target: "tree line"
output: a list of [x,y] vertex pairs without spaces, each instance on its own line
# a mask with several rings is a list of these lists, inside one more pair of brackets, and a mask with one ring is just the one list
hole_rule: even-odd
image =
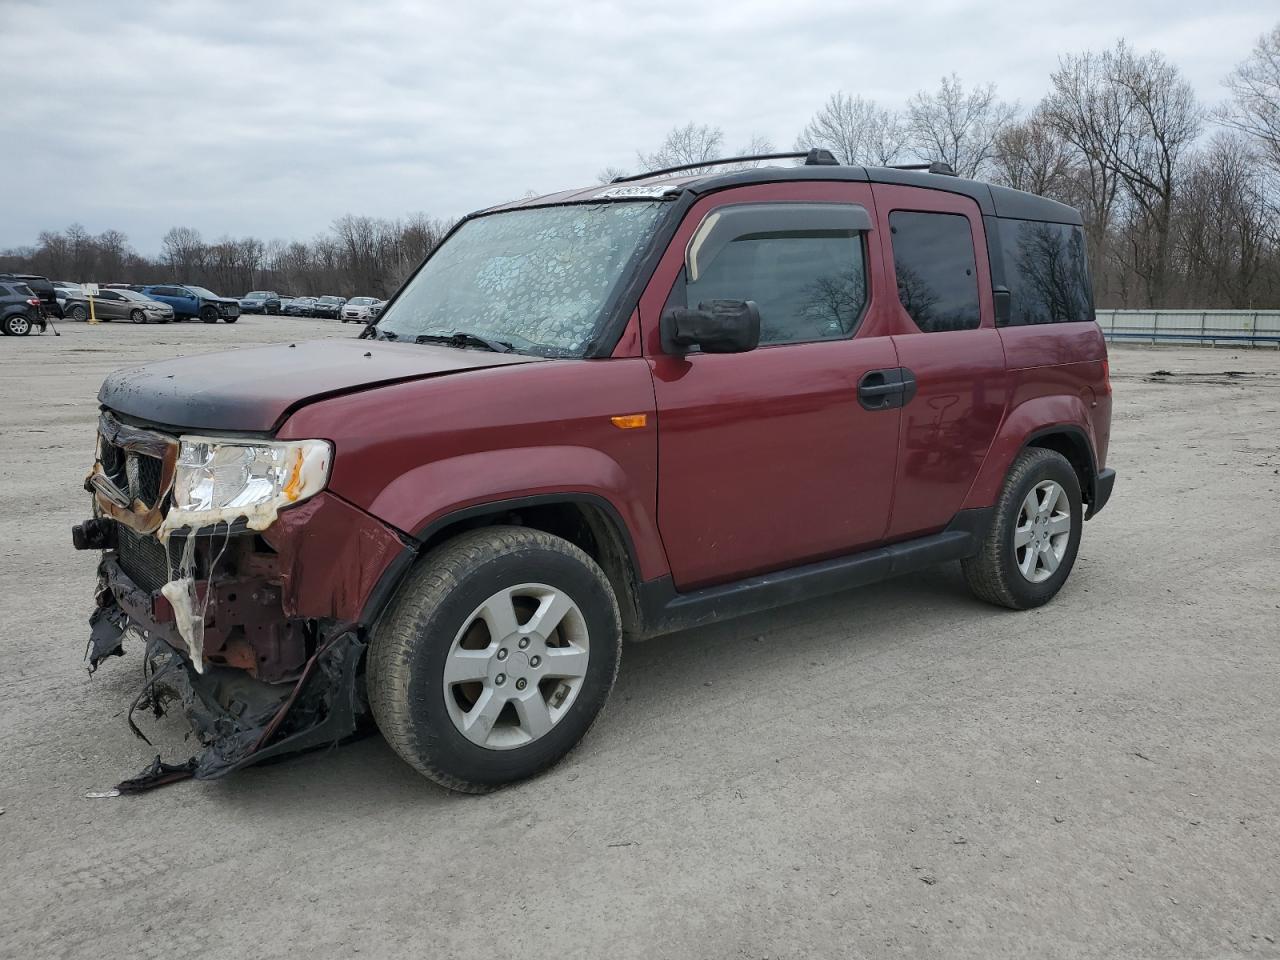
[[[1002,99],[993,83],[968,86],[955,74],[912,96],[903,110],[892,110],[855,94],[836,90],[799,131],[794,148],[823,147],[847,164],[887,165],[909,161],[945,161],[961,176],[982,179],[1058,199],[1080,209],[1086,225],[1092,278],[1099,307],[1280,307],[1280,23],[1224,79],[1226,102],[1212,107],[1200,102],[1176,65],[1157,51],[1141,53],[1122,40],[1109,49],[1064,55],[1050,76],[1047,94],[1029,109]],[[229,293],[264,287],[294,293],[389,296],[448,231],[452,222],[417,214],[398,221],[347,214],[310,242],[229,238],[208,242],[191,227],[174,227],[165,236],[159,257],[139,255],[118,230],[92,235],[79,225],[41,233],[33,246],[0,252],[0,270],[20,270],[59,278],[155,282],[173,278]],[[704,162],[727,155],[725,133],[716,125],[692,123],[674,127],[656,149],[636,153],[637,171]],[[734,154],[773,153],[770,139],[754,134]],[[605,183],[628,171],[610,166],[598,174]]]

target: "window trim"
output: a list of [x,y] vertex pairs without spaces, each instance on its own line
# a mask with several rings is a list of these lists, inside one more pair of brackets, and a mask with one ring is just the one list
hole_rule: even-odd
[[[870,239],[875,223],[864,203],[835,201],[746,201],[715,207],[707,212],[694,230],[687,244],[682,263],[663,306],[664,311],[673,306],[688,307],[687,276],[696,243],[705,231],[715,228],[720,223],[733,223],[723,215],[728,211],[743,210],[747,215],[742,217],[742,233],[735,233],[732,238],[715,248],[716,252],[738,239],[758,233],[849,230],[857,234],[865,291],[860,310],[848,332],[828,337],[760,342],[756,350],[781,347],[852,340],[858,335],[870,311],[873,295],[870,255]],[[800,215],[815,213],[821,217],[837,220],[844,215],[844,226],[829,226],[788,222],[788,216],[764,224],[765,218],[778,213]],[[699,355],[697,348],[683,356]],[[814,208],[833,208],[830,212]]]

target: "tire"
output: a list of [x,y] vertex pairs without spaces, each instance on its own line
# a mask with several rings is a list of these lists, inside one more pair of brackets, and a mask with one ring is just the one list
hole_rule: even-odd
[[239,319],[238,315],[237,317],[224,317],[223,321],[228,324],[234,324]]
[[71,307],[67,313],[70,319],[83,322],[88,320],[89,314],[87,307],[82,304],[76,304]]
[[130,312],[130,321],[136,324],[142,324],[146,323],[145,314],[140,310],[134,310]]
[[200,309],[199,313],[199,317],[205,324],[215,324],[219,319],[218,311],[213,306],[207,306]]
[[[1029,447],[1014,460],[997,501],[992,522],[976,556],[961,562],[965,578],[974,595],[988,602],[1018,611],[1043,605],[1058,593],[1071,572],[1078,550],[1083,524],[1083,508],[1079,480],[1069,461],[1057,451]],[[1032,504],[1042,504],[1053,497],[1053,488],[1058,490],[1055,503],[1043,511],[1032,511]]]
[[[621,622],[616,600],[606,575],[586,553],[564,540],[538,530],[498,525],[463,533],[419,560],[372,634],[367,676],[370,703],[376,723],[392,748],[414,768],[448,789],[479,794],[540,773],[561,760],[585,735],[602,709],[615,680],[621,654]],[[522,635],[532,622],[536,611],[563,611],[548,636]],[[446,689],[445,666],[471,665],[484,673],[483,679],[457,680]],[[504,607],[516,632],[490,630],[481,613]],[[556,672],[557,650],[566,653],[564,673]],[[463,732],[472,717],[471,734]],[[568,680],[570,669],[582,671]]]
[[29,316],[24,313],[16,313],[6,316],[0,323],[0,328],[5,336],[26,336],[30,334],[34,325]]

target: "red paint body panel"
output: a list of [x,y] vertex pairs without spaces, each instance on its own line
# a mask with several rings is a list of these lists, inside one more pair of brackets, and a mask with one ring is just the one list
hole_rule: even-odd
[[886,285],[881,254],[873,232],[867,248],[870,303],[855,339],[771,345],[741,354],[667,356],[662,350],[658,319],[682,267],[688,241],[708,212],[726,204],[775,200],[857,203],[874,216],[870,187],[863,183],[756,186],[724,191],[699,202],[688,213],[641,299],[640,314],[659,413],[659,524],[676,588],[688,589],[851,552],[882,541],[889,513],[897,454],[899,410],[867,411],[858,403],[857,382],[866,371],[898,366],[891,339],[876,332],[882,326]]
[[[665,576],[668,567],[656,526],[657,435],[652,381],[643,358],[594,360],[560,360],[500,367],[396,385],[321,401],[294,413],[279,433],[284,438],[328,438],[336,447],[330,490],[400,531],[413,534],[457,509],[511,498],[552,493],[591,494],[605,498],[628,526],[643,580]],[[610,416],[635,413],[650,415],[650,426],[624,431],[611,424]]]
[[893,256],[889,217],[896,210],[960,214],[968,218],[974,247],[981,322],[980,329],[921,333],[893,293],[894,341],[900,364],[916,376],[917,395],[902,411],[900,457],[888,539],[897,540],[940,530],[955,516],[979,471],[1005,412],[1007,397],[1004,353],[995,327],[988,257],[980,209],[971,198],[922,188],[877,184],[873,188],[885,260],[892,270]]
[[303,503],[280,512],[276,521],[261,534],[278,554],[284,614],[288,617],[329,618],[357,622],[372,590],[389,565],[407,548],[395,531],[327,490]]

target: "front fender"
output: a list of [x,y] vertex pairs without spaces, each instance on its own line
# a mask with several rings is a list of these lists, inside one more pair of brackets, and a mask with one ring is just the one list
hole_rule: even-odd
[[1056,394],[1031,398],[1013,408],[1005,418],[965,499],[964,508],[988,507],[994,505],[1013,460],[1034,436],[1051,433],[1054,427],[1082,433],[1088,443],[1091,455],[1096,463],[1097,442],[1088,408],[1081,396]]
[[[579,446],[551,445],[507,448],[464,454],[415,466],[386,485],[369,506],[370,513],[392,526],[416,536],[447,515],[481,505],[531,497],[590,497],[604,499],[622,519],[634,547],[640,580],[649,580],[669,574],[651,506],[638,495],[623,466],[600,450]],[[467,490],[466,498],[457,499],[456,491]]]

